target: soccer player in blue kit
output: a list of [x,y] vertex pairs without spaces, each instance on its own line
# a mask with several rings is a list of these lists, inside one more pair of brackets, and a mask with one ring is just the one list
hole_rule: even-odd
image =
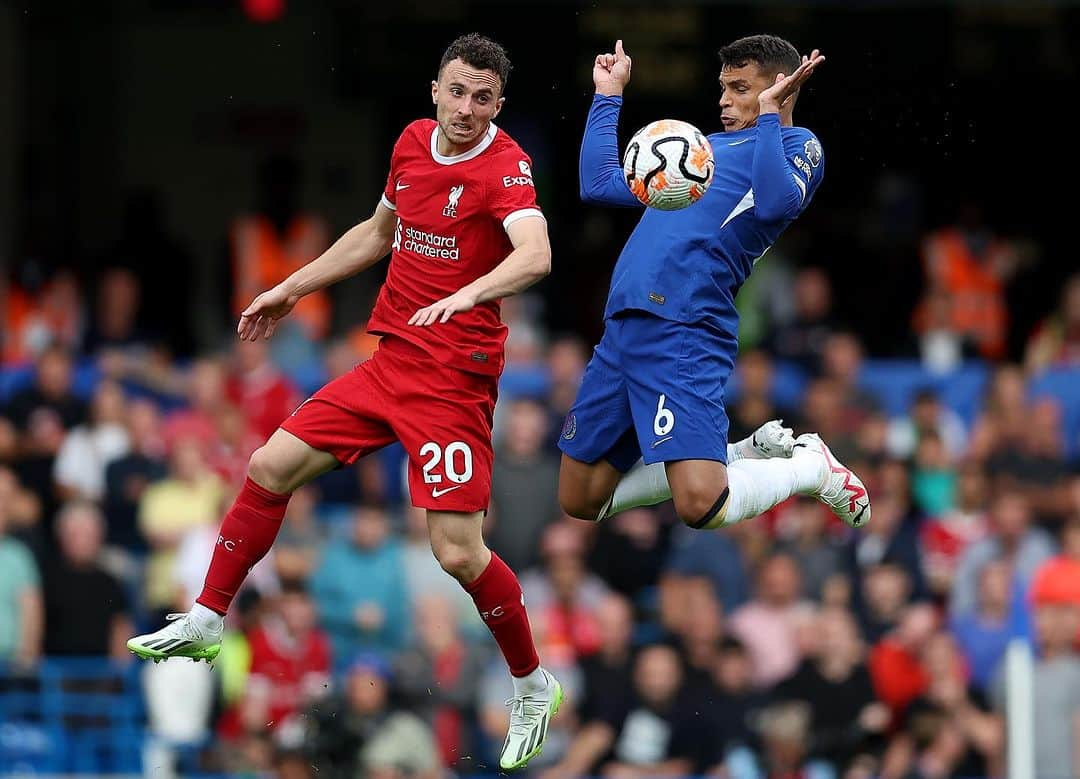
[[[694,528],[716,528],[756,516],[794,494],[814,495],[852,528],[864,524],[871,516],[869,496],[861,480],[838,461],[817,434],[794,435],[777,420],[767,422],[746,440],[729,445],[724,395],[738,349],[735,295],[757,262],[811,200],[824,174],[824,157],[820,143],[810,130],[793,125],[792,113],[799,89],[824,60],[817,50],[802,58],[791,43],[769,34],[737,39],[721,50],[721,132],[709,135],[716,162],[711,186],[698,203],[677,212],[646,209],[615,265],[606,309],[604,334],[590,361],[561,436],[560,502],[567,514],[598,521],[628,508],[672,499],[681,521]],[[623,92],[630,79],[631,61],[618,40],[614,53],[597,55],[592,72],[596,91],[587,120],[580,161],[581,196],[585,202],[619,206],[641,206],[627,186],[620,161],[617,127]]]

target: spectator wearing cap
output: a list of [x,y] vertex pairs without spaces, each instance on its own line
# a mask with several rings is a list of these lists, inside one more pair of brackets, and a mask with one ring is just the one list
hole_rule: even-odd
[[[1034,666],[1033,691],[1035,775],[1039,777],[1080,776],[1080,654],[1077,650],[1076,638],[1080,630],[1080,606],[1076,601],[1076,585],[1068,569],[1055,562],[1041,572],[1031,589],[1038,655]],[[998,712],[1005,713],[1008,703],[1003,669],[999,668],[991,689],[991,697]]]
[[349,663],[339,691],[328,700],[310,708],[306,715],[307,729],[302,743],[320,775],[339,777],[371,776],[408,776],[417,779],[436,779],[441,776],[437,745],[431,729],[416,715],[392,706],[389,697],[392,674],[390,663],[379,653],[362,652]]

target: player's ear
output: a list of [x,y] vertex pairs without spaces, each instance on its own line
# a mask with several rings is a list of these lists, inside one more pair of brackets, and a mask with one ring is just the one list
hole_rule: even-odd
[[505,97],[500,97],[496,102],[495,110],[492,116],[493,120],[500,113],[505,102]]
[[431,85],[431,91],[433,104],[437,104],[438,87],[438,83],[436,80],[432,80]]

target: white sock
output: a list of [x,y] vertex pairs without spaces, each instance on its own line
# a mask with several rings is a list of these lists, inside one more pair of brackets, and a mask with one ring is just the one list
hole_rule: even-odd
[[220,632],[223,627],[223,616],[201,604],[196,602],[188,614],[197,626],[206,631],[213,632]]
[[541,692],[547,688],[547,679],[540,666],[525,676],[521,677],[512,677],[515,692],[515,696],[519,696]]
[[[635,464],[618,482],[609,505],[603,516],[606,517],[634,507],[655,505],[671,498],[671,493],[666,474],[665,464],[661,462],[647,465],[642,460]],[[757,452],[753,448],[752,435],[739,442],[727,445],[727,454],[729,467],[734,462],[757,456]]]
[[792,458],[743,459],[729,465],[727,471],[729,495],[724,508],[704,528],[714,528],[733,524],[759,515],[795,494],[808,494],[820,489],[823,476],[822,461],[816,453],[797,451]]

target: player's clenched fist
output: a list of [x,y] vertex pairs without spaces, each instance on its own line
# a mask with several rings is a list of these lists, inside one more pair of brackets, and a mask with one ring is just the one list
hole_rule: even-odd
[[593,78],[596,92],[603,95],[615,96],[621,95],[630,78],[632,60],[623,50],[622,39],[616,41],[614,53],[607,53],[598,55],[595,60],[593,70]]
[[454,313],[469,311],[477,304],[477,295],[463,288],[452,295],[442,299],[431,305],[420,309],[409,319],[408,324],[416,326],[427,326],[437,323],[446,323]]
[[292,294],[280,284],[256,297],[250,305],[242,312],[237,330],[240,339],[254,341],[261,337],[270,338],[278,321],[289,313],[299,300],[299,296]]

